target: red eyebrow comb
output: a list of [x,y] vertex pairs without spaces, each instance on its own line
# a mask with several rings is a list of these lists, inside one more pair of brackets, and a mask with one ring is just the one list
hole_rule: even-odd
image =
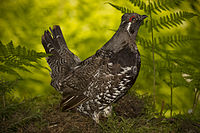
[[129,20],[130,23],[132,20],[132,18],[135,18],[135,16],[132,16]]

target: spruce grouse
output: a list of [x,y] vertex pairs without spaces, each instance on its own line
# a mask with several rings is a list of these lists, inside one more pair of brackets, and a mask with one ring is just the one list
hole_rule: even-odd
[[111,104],[115,102],[127,93],[127,92],[133,85],[138,75],[140,68],[141,61],[140,60],[140,56],[135,40],[140,26],[142,22],[147,16],[134,13],[127,13],[122,16],[121,23],[117,31],[109,41],[92,56],[82,61],[68,49],[60,28],[59,26],[54,26],[52,31],[50,27],[51,34],[47,29],[42,37],[42,43],[45,49],[46,53],[53,55],[47,57],[47,61],[52,71],[51,74],[52,82],[51,80],[51,85],[64,96],[61,102],[62,110],[68,110],[74,108],[83,113],[88,115],[94,119],[98,124],[100,115],[108,116],[111,112],[112,106]]

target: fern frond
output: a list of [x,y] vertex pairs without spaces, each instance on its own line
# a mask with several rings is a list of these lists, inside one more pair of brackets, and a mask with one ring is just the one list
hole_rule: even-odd
[[5,45],[0,42],[0,63],[1,63],[0,67],[0,71],[6,73],[17,75],[19,77],[20,77],[18,73],[14,70],[16,68],[25,71],[29,72],[31,71],[26,68],[28,66],[37,68],[38,67],[34,64],[38,64],[38,62],[40,58],[48,56],[47,54],[41,52],[37,52],[33,50],[26,49],[25,47],[21,47],[21,46],[14,47],[13,43],[11,42],[6,45]]
[[163,11],[170,10],[170,8],[173,8],[181,4],[182,1],[185,1],[183,0],[159,0],[152,2],[151,2],[148,4],[147,5],[144,1],[140,0],[129,0],[133,5],[138,7],[145,12],[149,14],[150,12],[150,11],[156,14],[158,13],[156,12],[161,12]]
[[151,8],[150,9],[153,13],[157,14],[157,12],[162,12],[163,11],[170,10],[171,7],[172,9],[181,4],[184,0],[156,0],[158,1],[151,2],[148,6],[150,5]]
[[[183,46],[187,44],[188,44],[189,41],[198,40],[200,39],[189,37],[191,36],[177,35],[173,35],[169,36],[164,36],[156,38],[155,37],[153,42],[155,45],[155,49],[156,51],[154,52],[158,51],[158,53],[161,52],[161,51],[165,53],[165,51],[162,51],[161,46],[166,44],[172,47],[172,48],[177,47]],[[141,45],[143,48],[152,49],[152,41],[149,39],[143,38],[138,36],[136,39],[138,45]]]
[[41,58],[49,56],[46,54],[41,52],[37,52],[34,50],[29,50],[24,47],[18,46],[15,48],[13,45],[12,41],[6,45],[3,45],[0,41],[0,55],[1,59],[3,57],[7,58],[12,56],[13,57],[17,57],[19,60],[24,59],[26,60],[35,62],[37,60]]
[[[180,12],[170,13],[170,15],[167,15],[162,17],[161,16],[159,20],[152,20],[152,25],[155,30],[159,32],[159,29],[163,29],[166,28],[170,29],[170,28],[179,26],[179,25],[183,24],[183,21],[185,21],[195,16],[198,16],[195,14],[190,12],[182,11],[178,11]],[[149,25],[148,27],[150,27]]]
[[171,36],[167,36],[159,37],[155,40],[159,40],[157,42],[157,44],[164,45],[162,44],[167,44],[172,47],[182,46],[183,45],[188,43],[188,41],[196,40],[196,39],[189,36],[179,35],[173,35]]
[[6,46],[2,44],[1,40],[0,43],[0,57],[3,56],[9,55],[8,54],[8,52]]
[[111,6],[120,11],[123,13],[133,13],[135,12],[127,8],[116,5],[109,2],[106,3],[110,5],[111,5]]
[[6,45],[3,45],[0,41],[0,62],[4,63],[21,65],[25,65],[34,66],[30,64],[32,63],[30,62],[37,62],[39,58],[47,57],[48,55],[44,53],[40,52],[36,52],[35,50],[29,50],[24,47],[18,46],[16,48],[14,47],[12,42],[11,42]]
[[3,95],[5,92],[10,93],[12,91],[18,80],[11,81],[3,80],[5,79],[0,79],[0,95]]
[[143,38],[139,36],[136,38],[136,40],[138,44],[139,45],[140,45],[144,48],[151,48],[152,42],[151,40]]
[[6,73],[10,74],[15,75],[20,78],[21,78],[21,77],[18,72],[17,72],[12,68],[9,67],[5,65],[0,65],[0,72]]
[[133,5],[138,7],[142,10],[146,12],[147,12],[147,4],[144,2],[140,0],[129,0]]

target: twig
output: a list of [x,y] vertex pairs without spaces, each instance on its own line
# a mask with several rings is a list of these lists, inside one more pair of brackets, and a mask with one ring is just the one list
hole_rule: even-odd
[[155,49],[154,46],[155,48],[154,43],[154,36],[153,27],[152,20],[151,5],[151,0],[149,0],[149,4],[150,8],[149,12],[150,16],[150,20],[151,24],[150,22],[151,26],[151,35],[152,45],[152,49],[153,63],[153,73],[154,77],[153,84],[153,91],[154,103],[153,107],[154,105],[154,112],[156,107],[155,108],[156,103],[155,105],[156,101],[156,80],[155,75],[156,77],[155,73],[156,69],[155,71],[155,59],[154,54],[155,56],[154,49]]
[[[3,103],[3,107],[5,110],[6,105],[5,98],[5,93],[2,97]],[[3,121],[5,121],[5,116],[3,116]]]
[[162,117],[165,104],[165,101],[162,101],[161,111],[160,112],[160,116]]

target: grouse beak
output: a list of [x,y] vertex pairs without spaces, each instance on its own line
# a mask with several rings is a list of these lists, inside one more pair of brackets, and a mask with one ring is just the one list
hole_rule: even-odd
[[142,18],[141,16],[142,20],[143,20],[149,16],[143,15],[142,14]]

